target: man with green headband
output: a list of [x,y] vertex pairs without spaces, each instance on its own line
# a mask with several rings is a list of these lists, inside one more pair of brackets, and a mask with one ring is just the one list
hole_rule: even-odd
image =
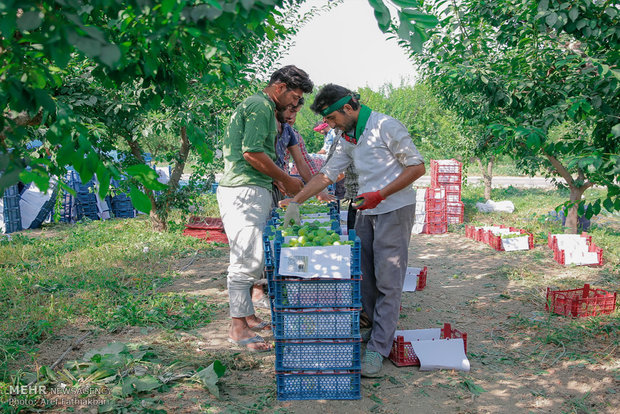
[[366,351],[362,360],[362,375],[368,377],[379,376],[382,368],[383,358],[389,355],[398,321],[402,290],[408,261],[408,251],[415,211],[415,191],[411,184],[425,173],[424,161],[403,124],[391,117],[374,111],[358,102],[360,96],[341,86],[330,84],[322,88],[317,95],[311,109],[324,117],[325,121],[342,132],[333,156],[320,171],[288,205],[284,223],[290,223],[291,218],[299,222],[299,204],[306,200],[334,182],[340,173],[353,163],[358,174],[358,196],[360,213],[356,219],[355,229],[361,240],[362,304],[372,323]]

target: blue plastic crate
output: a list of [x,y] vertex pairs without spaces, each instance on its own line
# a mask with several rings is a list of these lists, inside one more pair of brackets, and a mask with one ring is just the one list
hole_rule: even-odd
[[290,310],[280,310],[276,309],[272,319],[274,330],[274,337],[278,340],[323,339],[356,339],[360,338],[360,332],[359,323],[360,309],[336,310],[331,311],[323,310],[310,310],[306,311]]
[[361,398],[361,376],[359,372],[332,372],[328,373],[316,372],[306,372],[302,373],[276,373],[277,395],[278,400],[349,400]]
[[265,270],[265,277],[268,283],[268,293],[271,299],[272,298],[273,298],[275,294],[274,275],[274,271],[273,267],[269,268],[265,267],[264,272]]
[[277,372],[308,370],[361,370],[361,340],[324,340],[322,341],[277,341],[275,345],[275,352],[276,358],[275,367]]
[[19,205],[20,199],[20,193],[17,184],[6,188],[3,195],[3,211],[5,226],[5,233],[10,233],[23,230],[22,229],[21,210]]
[[[351,247],[350,268],[351,278],[358,278],[361,274],[361,240],[356,234],[355,230],[348,231],[348,240],[355,242]],[[276,276],[279,276],[279,266],[282,246],[283,238],[279,232],[274,240],[274,265],[276,273]],[[338,227],[340,228],[339,222]]]
[[361,300],[360,278],[350,280],[340,279],[309,279],[287,278],[274,279],[274,297],[276,309],[332,307],[361,308]]

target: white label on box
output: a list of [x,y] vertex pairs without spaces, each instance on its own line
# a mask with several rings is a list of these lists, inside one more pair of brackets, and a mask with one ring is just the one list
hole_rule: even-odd
[[304,278],[312,278],[317,277],[337,279],[351,279],[350,265],[351,245],[342,245],[340,246],[291,247],[289,248],[282,248],[280,253],[279,274],[287,276],[296,276]]

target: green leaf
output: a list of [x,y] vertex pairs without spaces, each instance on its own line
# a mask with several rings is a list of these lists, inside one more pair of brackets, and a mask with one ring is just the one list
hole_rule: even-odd
[[610,213],[614,211],[614,204],[611,199],[612,198],[606,198],[603,202],[603,206]]
[[381,31],[385,33],[389,28],[391,20],[390,10],[386,7],[382,0],[368,0],[370,5],[373,7],[376,20]]
[[15,12],[11,14],[6,14],[2,16],[2,19],[0,19],[0,33],[3,37],[7,39],[12,38],[16,27],[16,19]]
[[545,21],[548,26],[553,27],[558,20],[558,16],[556,13],[552,12],[546,17]]
[[96,173],[99,184],[99,195],[103,200],[107,194],[109,189],[111,174],[110,172],[103,163],[99,163]]
[[393,3],[397,6],[405,8],[410,7],[417,7],[419,4],[419,2],[415,0],[392,0]]
[[43,18],[43,13],[36,11],[31,11],[25,12],[22,16],[17,19],[17,27],[22,31],[32,31],[36,29],[41,25]]
[[196,373],[195,376],[212,394],[219,398],[219,389],[217,385],[218,379],[224,375],[226,368],[219,360],[215,360],[211,365]]
[[163,14],[166,15],[172,11],[174,7],[177,3],[177,0],[163,0],[161,4],[161,9],[160,9]]
[[107,66],[111,68],[115,67],[119,61],[121,57],[121,53],[120,49],[117,45],[113,44],[109,44],[102,47],[99,56],[99,60]]
[[124,343],[116,342],[111,343],[104,346],[104,347],[87,351],[84,355],[83,360],[88,361],[92,360],[93,356],[97,355],[117,355],[123,353],[127,351],[127,347]]
[[134,384],[137,392],[143,392],[152,390],[157,388],[161,386],[162,384],[158,379],[153,376],[149,375],[145,375],[145,376],[138,378]]
[[618,123],[611,128],[611,132],[616,138],[620,137],[620,123]]
[[433,15],[427,14],[418,10],[412,9],[405,9],[401,12],[409,18],[415,21],[415,24],[420,26],[424,28],[434,28],[439,22],[437,18]]
[[545,11],[548,9],[549,5],[549,0],[540,0],[538,6],[538,11]]
[[132,203],[137,210],[144,213],[150,213],[152,207],[151,202],[147,195],[145,194],[136,187],[130,184],[130,196]]
[[570,19],[574,22],[578,18],[579,14],[578,6],[576,5],[577,4],[573,5],[568,14]]
[[152,168],[144,164],[136,164],[130,166],[125,169],[125,172],[139,181],[144,184],[146,182],[150,182],[154,180],[156,181],[158,177],[157,172]]

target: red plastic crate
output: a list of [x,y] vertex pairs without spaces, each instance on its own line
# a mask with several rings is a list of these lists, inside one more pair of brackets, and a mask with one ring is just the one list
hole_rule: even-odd
[[455,184],[461,185],[462,180],[462,176],[459,172],[459,174],[440,174],[436,176],[431,176],[431,187],[441,187],[445,185],[457,185]]
[[447,221],[447,217],[446,210],[443,210],[439,211],[426,211],[425,222],[428,223],[444,223]]
[[418,276],[416,287],[416,291],[420,291],[424,289],[426,287],[427,279],[427,267],[425,266],[420,272]]
[[447,233],[448,229],[447,221],[443,223],[425,223],[424,228],[424,233],[427,234],[440,234]]
[[[419,366],[420,362],[413,349],[411,342],[404,341],[403,336],[398,336],[393,342],[392,348],[388,358],[398,367],[406,366]],[[462,338],[464,343],[465,353],[467,353],[467,334],[451,328],[451,324],[445,323],[441,331],[441,339],[456,338]]]
[[443,199],[427,199],[425,205],[425,211],[428,212],[434,212],[441,211],[446,212],[447,204],[445,198]]
[[191,216],[187,225],[185,227],[193,229],[216,230],[224,230],[223,222],[222,222],[221,218],[213,217],[207,217]]
[[448,215],[460,215],[460,216],[464,215],[464,204],[461,202],[450,202],[448,201],[446,209]]
[[462,224],[464,221],[464,217],[460,215],[451,215],[449,214],[447,218],[447,223],[450,224]]
[[461,193],[461,185],[460,183],[458,184],[445,184],[441,186],[443,188],[447,191],[445,192],[459,193],[459,197]]
[[613,313],[615,310],[617,293],[613,293],[600,289],[592,289],[589,284],[584,284],[584,288],[569,290],[563,290],[553,291],[547,287],[546,302],[546,310],[565,316],[582,317],[594,316]]
[[460,173],[462,169],[462,163],[455,159],[439,160],[435,160],[431,159],[431,171],[438,173],[453,173],[455,172]]
[[430,200],[445,200],[446,189],[445,191],[445,189],[441,187],[432,186],[428,188],[426,188],[425,197],[427,202]]
[[446,200],[448,204],[452,204],[461,202],[461,196],[460,192],[456,192],[448,191],[446,193]]
[[[550,232],[548,235],[548,246],[553,250],[553,256],[555,261],[562,265],[566,265],[565,256],[565,252],[558,247],[558,243],[556,238]],[[586,265],[587,266],[599,266],[603,265],[603,249],[595,245],[595,244],[592,240],[592,236],[582,231],[581,237],[585,238],[588,245],[588,251],[597,253],[598,262],[594,264]]]

